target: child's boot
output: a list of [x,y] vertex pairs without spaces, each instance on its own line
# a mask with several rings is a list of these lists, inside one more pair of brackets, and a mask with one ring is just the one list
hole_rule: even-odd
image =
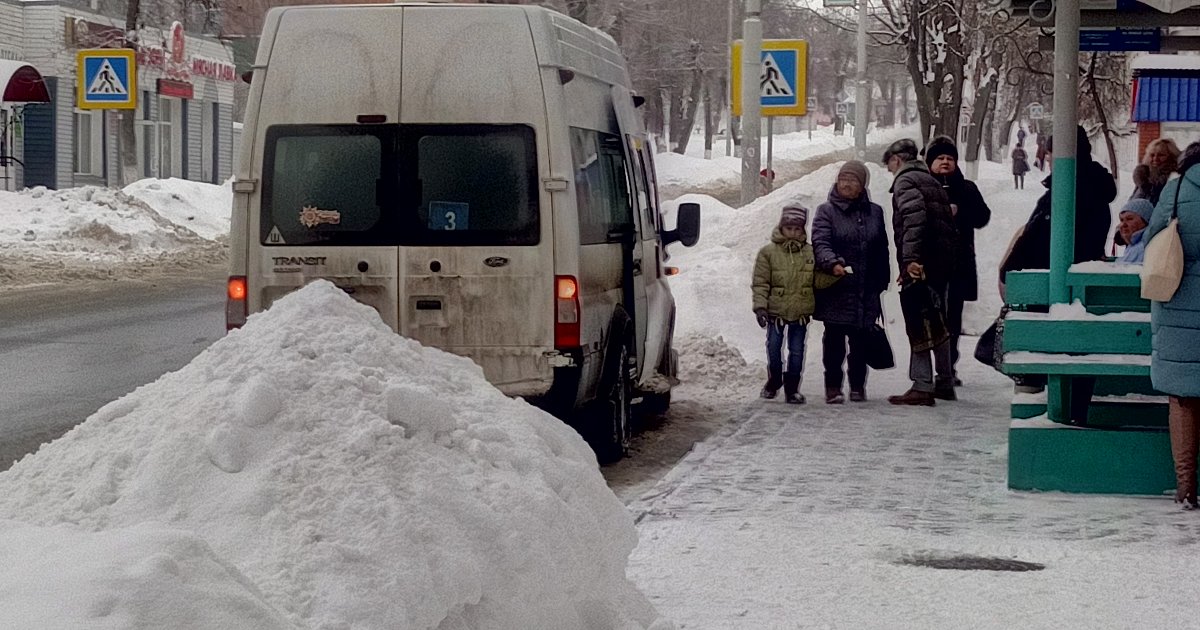
[[774,399],[777,395],[778,391],[783,383],[783,378],[781,372],[768,368],[768,379],[760,393],[760,397],[764,399]]
[[800,375],[785,375],[783,380],[784,384],[785,396],[786,402],[792,404],[804,404],[806,401],[804,396],[799,393]]

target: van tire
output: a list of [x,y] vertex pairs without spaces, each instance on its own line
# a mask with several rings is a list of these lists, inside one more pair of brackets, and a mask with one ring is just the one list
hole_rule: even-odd
[[606,377],[602,382],[597,398],[590,406],[588,421],[590,429],[588,439],[601,465],[612,464],[622,459],[627,453],[632,430],[633,418],[631,402],[633,391],[633,379],[631,373],[637,366],[632,360],[631,343],[626,331],[613,340],[616,347],[606,355],[611,362],[606,365]]

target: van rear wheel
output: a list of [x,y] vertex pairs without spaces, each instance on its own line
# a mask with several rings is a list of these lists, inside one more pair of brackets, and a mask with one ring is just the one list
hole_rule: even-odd
[[600,464],[612,464],[623,458],[627,452],[631,435],[632,421],[631,399],[632,395],[631,354],[627,343],[622,343],[617,355],[612,378],[608,380],[599,400],[594,404],[594,414],[591,420],[592,428],[590,442]]

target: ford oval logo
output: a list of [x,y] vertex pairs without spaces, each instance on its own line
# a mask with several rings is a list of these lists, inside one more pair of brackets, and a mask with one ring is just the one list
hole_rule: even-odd
[[500,256],[488,257],[484,262],[486,266],[496,268],[503,267],[509,263],[509,259]]

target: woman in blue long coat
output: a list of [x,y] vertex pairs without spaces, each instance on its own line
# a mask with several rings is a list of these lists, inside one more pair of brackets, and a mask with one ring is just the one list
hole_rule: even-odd
[[1188,146],[1182,157],[1179,169],[1181,177],[1171,181],[1163,191],[1143,237],[1147,242],[1169,225],[1172,215],[1177,216],[1185,261],[1183,279],[1177,291],[1169,302],[1152,302],[1152,354],[1151,375],[1155,389],[1169,395],[1169,428],[1177,479],[1176,501],[1188,509],[1197,508],[1197,457],[1200,452],[1200,328],[1200,141]]
[[887,289],[891,276],[890,255],[882,207],[871,202],[867,191],[869,172],[861,161],[848,161],[842,168],[826,202],[818,207],[813,222],[812,239],[817,268],[842,278],[830,288],[816,291],[815,319],[824,322],[823,357],[827,404],[841,404],[844,400],[842,388],[846,374],[843,370],[849,345],[848,370],[851,402],[866,401],[865,385],[868,371],[866,360],[870,329],[881,317],[880,294]]

